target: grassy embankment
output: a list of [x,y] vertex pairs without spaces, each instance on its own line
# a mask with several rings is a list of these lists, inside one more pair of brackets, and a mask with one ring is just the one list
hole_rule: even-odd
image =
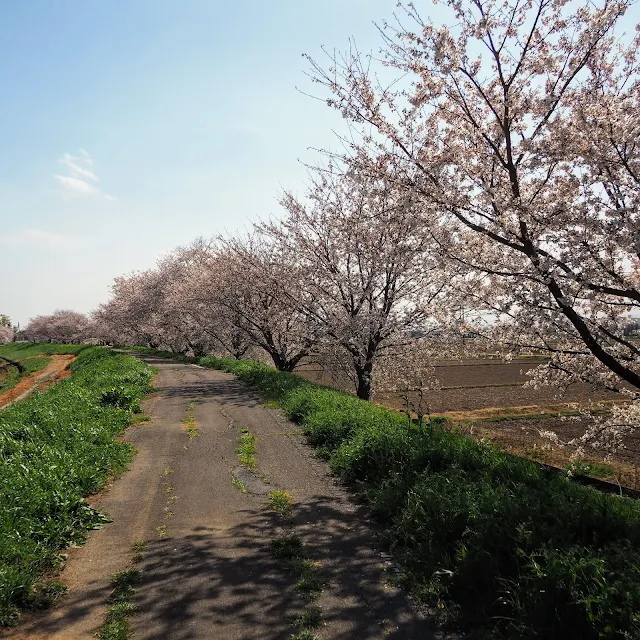
[[474,630],[474,636],[521,638],[640,638],[640,506],[635,500],[599,493],[527,460],[507,455],[488,443],[477,442],[458,431],[443,427],[441,421],[422,430],[408,425],[406,417],[338,391],[318,387],[294,375],[282,373],[259,363],[202,357],[199,364],[229,371],[258,389],[265,397],[279,404],[290,418],[301,424],[309,440],[329,462],[335,474],[357,490],[381,525],[387,542],[403,569],[405,583],[419,599],[436,605],[446,618]]
[[[132,455],[131,445],[114,439],[132,420],[140,399],[150,388],[151,369],[136,358],[112,353],[107,348],[85,348],[71,367],[73,375],[50,389],[0,411],[0,625],[12,624],[20,610],[42,606],[61,589],[59,584],[46,580],[61,566],[60,551],[70,545],[84,540],[88,530],[99,526],[105,519],[84,502],[83,498],[101,489],[112,475],[124,470]],[[56,351],[56,345],[45,345],[51,348],[50,353],[68,353],[69,346]]]
[[[50,356],[68,354],[76,355],[88,345],[72,345],[21,343],[10,343],[5,345],[0,345],[0,393],[7,391],[16,386],[22,378],[45,368],[52,361]],[[20,363],[22,370],[7,361]]]

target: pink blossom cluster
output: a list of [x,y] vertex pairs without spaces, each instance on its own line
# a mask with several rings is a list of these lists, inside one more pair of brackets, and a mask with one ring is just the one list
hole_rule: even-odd
[[631,389],[630,402],[586,436],[589,441],[619,443],[621,429],[638,427],[638,391],[640,387],[640,344],[624,332],[631,317],[640,315],[640,59],[640,30],[624,33],[628,0],[578,4],[557,0],[518,1],[445,0],[450,24],[437,25],[419,15],[414,3],[401,4],[395,22],[381,25],[384,53],[381,69],[352,46],[346,53],[328,53],[326,62],[310,59],[311,76],[352,128],[343,160],[366,176],[393,176],[395,184],[421,205],[425,231],[436,243],[444,271],[456,270],[463,307],[489,319],[487,331],[507,352],[543,351],[551,360],[534,374],[532,384],[566,385],[577,380],[622,391]]
[[90,324],[86,315],[69,309],[59,309],[48,315],[39,315],[31,319],[21,334],[25,339],[36,342],[81,343],[91,337]]
[[12,327],[7,325],[0,325],[0,344],[5,344],[13,341],[14,337],[14,331]]

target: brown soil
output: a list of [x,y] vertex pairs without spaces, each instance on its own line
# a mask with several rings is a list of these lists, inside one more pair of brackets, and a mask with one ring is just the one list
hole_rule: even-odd
[[11,404],[16,401],[21,400],[27,397],[36,390],[40,391],[48,388],[57,381],[67,377],[72,373],[66,368],[77,357],[73,355],[51,355],[51,361],[44,369],[24,377],[18,383],[15,387],[3,393],[0,393],[0,408]]
[[[564,442],[581,435],[593,420],[587,417],[576,416],[565,418],[545,418],[519,419],[495,421],[467,421],[455,423],[459,428],[476,438],[488,438],[505,451],[560,468],[567,468],[575,451],[575,447],[563,447],[551,446],[550,442],[540,436],[540,431],[555,431]],[[606,460],[594,451],[584,457],[591,463],[605,463],[612,468],[612,472],[598,477],[604,480],[640,492],[640,434],[626,438],[625,448],[618,452],[612,460]]]
[[[616,400],[619,396],[614,393],[598,391],[586,384],[573,384],[565,391],[550,387],[537,389],[522,387],[529,378],[524,374],[539,363],[524,361],[506,363],[483,360],[463,363],[437,365],[435,376],[439,381],[442,388],[428,393],[428,400],[431,411],[440,414],[446,412],[495,408],[531,406],[544,407],[551,404],[558,405],[572,403],[584,404],[604,400]],[[302,376],[316,383],[352,391],[354,387],[349,380],[343,377],[336,380],[332,372],[309,368],[296,371]],[[382,393],[376,397],[376,401],[392,408],[401,408],[402,402],[398,394]]]
[[[427,402],[432,413],[448,417],[453,423],[477,438],[489,438],[501,448],[511,453],[562,468],[566,467],[575,451],[573,447],[549,447],[550,443],[540,437],[539,431],[555,431],[564,442],[583,434],[590,420],[579,415],[585,408],[601,414],[612,404],[626,401],[619,394],[597,390],[585,384],[573,384],[565,391],[549,387],[537,389],[522,387],[529,378],[525,372],[539,364],[540,360],[524,358],[510,363],[487,359],[456,362],[438,362],[435,375],[443,388],[427,392]],[[612,461],[606,461],[614,467],[614,473],[603,479],[636,490],[640,490],[640,438],[629,438],[625,444],[626,448],[617,453]],[[314,382],[350,391],[354,388],[348,379],[334,376],[331,372],[309,366],[297,371],[300,375]],[[399,394],[381,393],[374,398],[377,403],[395,410],[403,410],[403,402]],[[586,458],[593,462],[604,462],[604,457],[595,450]]]

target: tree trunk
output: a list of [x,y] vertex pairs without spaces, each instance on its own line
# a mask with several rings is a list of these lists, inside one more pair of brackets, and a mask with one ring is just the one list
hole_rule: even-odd
[[193,354],[193,357],[198,358],[202,357],[206,355],[206,350],[204,346],[197,344],[189,344],[189,346]]
[[25,371],[24,366],[19,362],[10,359],[0,355],[0,359],[17,368],[20,373],[24,373]]
[[236,337],[232,337],[231,345],[233,357],[237,360],[241,360],[245,355],[249,348],[249,344],[248,346],[243,339],[238,336]]
[[292,372],[297,364],[282,357],[278,354],[271,354],[272,359],[276,368],[280,371],[287,372]]
[[300,361],[306,354],[306,352],[298,354],[293,357],[288,359],[280,355],[279,353],[274,351],[270,351],[269,353],[272,358],[274,365],[279,371],[288,372],[293,372]]
[[279,353],[274,351],[270,351],[269,353],[275,366],[277,370],[282,371],[286,371],[286,360],[281,357]]
[[357,379],[356,392],[358,398],[365,400],[370,400],[372,392],[372,379],[373,361],[368,361],[363,365],[355,365]]

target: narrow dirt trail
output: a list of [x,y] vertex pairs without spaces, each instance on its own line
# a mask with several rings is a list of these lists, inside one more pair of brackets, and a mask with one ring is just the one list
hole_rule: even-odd
[[20,380],[16,386],[0,394],[0,408],[6,407],[16,402],[26,398],[36,391],[53,382],[64,377],[66,373],[71,373],[66,370],[68,366],[77,357],[74,355],[54,355],[48,356],[51,360],[44,369],[26,376]]
[[[143,403],[152,420],[130,428],[126,435],[138,451],[131,470],[91,503],[108,513],[114,522],[91,534],[86,546],[70,550],[68,563],[60,578],[70,588],[60,604],[51,611],[27,618],[19,628],[5,637],[16,640],[93,638],[104,619],[111,575],[127,566],[133,556],[132,543],[144,539],[148,544],[139,567],[142,576],[134,599],[138,610],[131,620],[135,638],[152,640],[245,640],[290,638],[295,631],[290,618],[304,606],[294,588],[295,579],[273,555],[269,543],[290,527],[305,540],[308,556],[316,562],[328,584],[314,605],[320,607],[325,626],[316,632],[321,639],[434,639],[429,623],[413,611],[405,594],[388,584],[388,564],[376,546],[364,517],[327,473],[326,465],[313,457],[295,426],[274,409],[264,407],[256,394],[228,374],[152,357],[143,358],[160,371],[154,383],[159,390]],[[257,438],[257,475],[238,466],[237,441],[241,428],[249,429]],[[284,524],[279,516],[266,508],[267,493],[275,489],[289,490],[295,502],[292,524]],[[189,412],[195,417],[195,427],[190,434],[182,423]],[[244,494],[232,481],[234,474],[248,489]]]

